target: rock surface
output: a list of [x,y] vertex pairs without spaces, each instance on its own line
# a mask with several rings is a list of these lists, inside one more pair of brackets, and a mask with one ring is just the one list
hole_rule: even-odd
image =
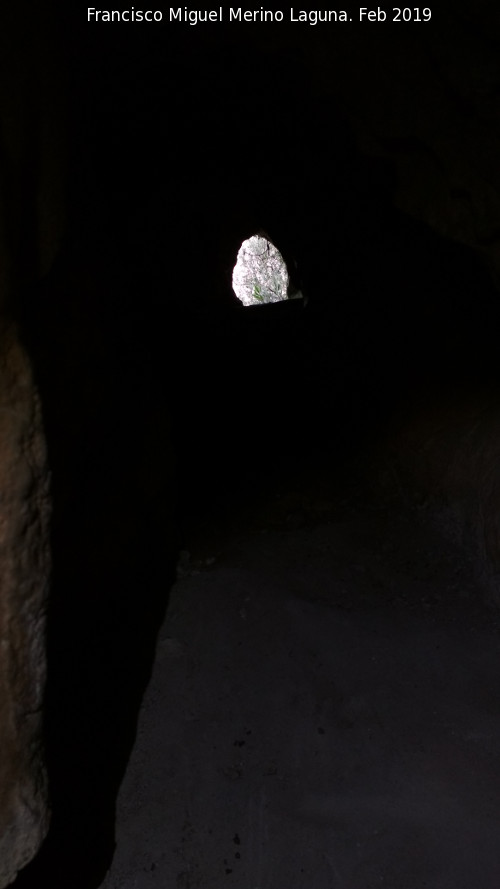
[[331,498],[324,484],[315,498],[286,492],[241,526],[233,520],[183,554],[167,617],[159,637],[155,668],[142,708],[135,747],[117,806],[117,854],[102,889],[152,889],[159,886],[195,889],[282,887],[297,889],[364,889],[377,886],[440,889],[497,889],[500,870],[498,803],[500,776],[498,765],[498,615],[483,603],[472,565],[462,551],[422,524],[414,510]]
[[49,504],[48,493],[48,474],[39,402],[33,382],[29,362],[13,328],[6,325],[0,332],[0,749],[0,889],[14,881],[17,873],[35,854],[47,831],[49,819],[41,737],[42,703],[45,678],[45,612],[50,560],[48,537]]
[[48,828],[47,784],[41,743],[42,709],[45,675],[45,615],[50,560],[48,522],[49,517],[48,474],[40,407],[29,360],[5,309],[19,320],[21,290],[49,272],[60,245],[64,224],[64,139],[61,62],[50,4],[41,4],[37,9],[20,6],[0,11],[0,54],[5,75],[0,86],[0,149],[2,157],[0,215],[0,698],[0,888],[12,883],[18,871],[36,854]]

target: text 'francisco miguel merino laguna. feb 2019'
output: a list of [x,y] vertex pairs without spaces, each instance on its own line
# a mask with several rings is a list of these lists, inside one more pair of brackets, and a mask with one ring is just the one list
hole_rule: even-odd
[[141,9],[134,7],[123,10],[109,10],[87,7],[87,21],[97,23],[142,23],[147,22],[151,23],[168,22],[175,24],[187,24],[193,26],[203,23],[231,22],[236,23],[278,23],[286,21],[311,25],[323,23],[349,23],[355,21],[363,23],[405,22],[424,23],[431,21],[432,12],[429,7],[386,8],[378,6],[374,8],[361,7],[356,10],[304,10],[291,8],[286,11],[278,10],[267,10],[262,7],[256,10],[248,10],[243,8],[221,7],[210,10],[199,10],[186,7],[170,8],[166,10]]

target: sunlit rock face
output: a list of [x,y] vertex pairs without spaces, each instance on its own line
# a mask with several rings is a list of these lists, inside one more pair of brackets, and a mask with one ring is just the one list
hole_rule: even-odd
[[48,474],[38,398],[34,387],[29,363],[12,326],[0,330],[0,687],[0,887],[6,887],[35,853],[48,828],[48,812],[41,740],[42,707],[45,678],[45,617],[50,558],[48,536],[49,503],[48,496]]
[[268,239],[260,235],[255,235],[243,242],[238,253],[237,262],[233,272],[233,288],[236,295],[245,306],[282,301],[287,298],[289,280],[286,265],[279,251]]

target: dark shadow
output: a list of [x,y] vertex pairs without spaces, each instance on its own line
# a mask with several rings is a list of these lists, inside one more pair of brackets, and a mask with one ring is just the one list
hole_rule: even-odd
[[[157,633],[166,608],[176,560],[175,503],[175,472],[166,404],[155,380],[141,317],[131,312],[127,294],[133,285],[122,275],[104,281],[102,269],[90,275],[91,287],[64,268],[53,275],[27,300],[22,328],[33,362],[42,400],[52,478],[54,508],[52,525],[53,581],[48,620],[48,678],[46,708],[46,747],[53,811],[50,833],[37,858],[18,876],[16,887],[93,889],[100,884],[113,856],[115,799],[134,742],[138,710],[152,668]],[[111,312],[108,288],[119,288],[123,311]]]

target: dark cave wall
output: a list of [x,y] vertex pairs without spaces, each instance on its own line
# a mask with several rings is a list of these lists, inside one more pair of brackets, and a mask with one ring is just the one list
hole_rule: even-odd
[[[254,487],[270,485],[277,472],[319,460],[338,473],[355,453],[385,492],[388,476],[430,509],[450,508],[465,538],[475,540],[483,565],[494,572],[500,559],[497,451],[500,440],[496,335],[499,319],[496,276],[500,214],[496,162],[500,130],[495,101],[499,85],[496,20],[486,5],[456,5],[430,32],[353,31],[252,27],[244,30],[88,28],[76,11],[55,7],[59,19],[31,18],[28,38],[21,10],[2,29],[6,60],[22,42],[25,53],[10,59],[16,87],[4,83],[2,231],[4,305],[16,322],[27,405],[41,400],[52,480],[52,583],[48,632],[49,682],[45,705],[45,730],[54,815],[51,833],[39,861],[20,876],[18,886],[67,885],[67,868],[84,861],[74,889],[98,884],[112,853],[114,801],[134,738],[135,722],[179,549],[195,514],[207,514],[232,490],[234,510]],[[244,310],[230,292],[231,271],[241,239],[263,228],[292,263],[308,301]],[[24,845],[5,880],[34,852],[47,823],[43,805],[39,822],[24,833]],[[29,463],[44,492],[47,479],[38,414],[39,464]],[[43,631],[37,637],[38,675],[44,677]],[[47,549],[47,527],[39,523],[38,552]],[[27,745],[21,733],[8,743],[17,753]],[[43,614],[46,585],[42,585],[34,613]],[[16,597],[25,595],[19,578],[13,585]]]
[[0,324],[0,438],[1,446],[0,469],[0,568],[1,576],[0,623],[0,886],[6,886],[13,880],[17,872],[36,852],[48,829],[47,785],[41,739],[43,693],[46,671],[45,642],[45,613],[48,591],[50,561],[48,525],[50,510],[46,451],[40,413],[40,404],[29,362],[13,326],[3,320]]
[[46,671],[45,630],[50,567],[49,520],[51,508],[48,465],[39,393],[16,316],[22,287],[47,271],[60,244],[64,211],[62,176],[64,157],[56,58],[47,21],[34,10],[28,21],[18,8],[3,10],[0,19],[0,55],[3,63],[0,84],[0,487],[0,855],[0,886],[10,885],[19,870],[35,855],[47,832],[49,821],[47,782],[42,741],[42,713]]

